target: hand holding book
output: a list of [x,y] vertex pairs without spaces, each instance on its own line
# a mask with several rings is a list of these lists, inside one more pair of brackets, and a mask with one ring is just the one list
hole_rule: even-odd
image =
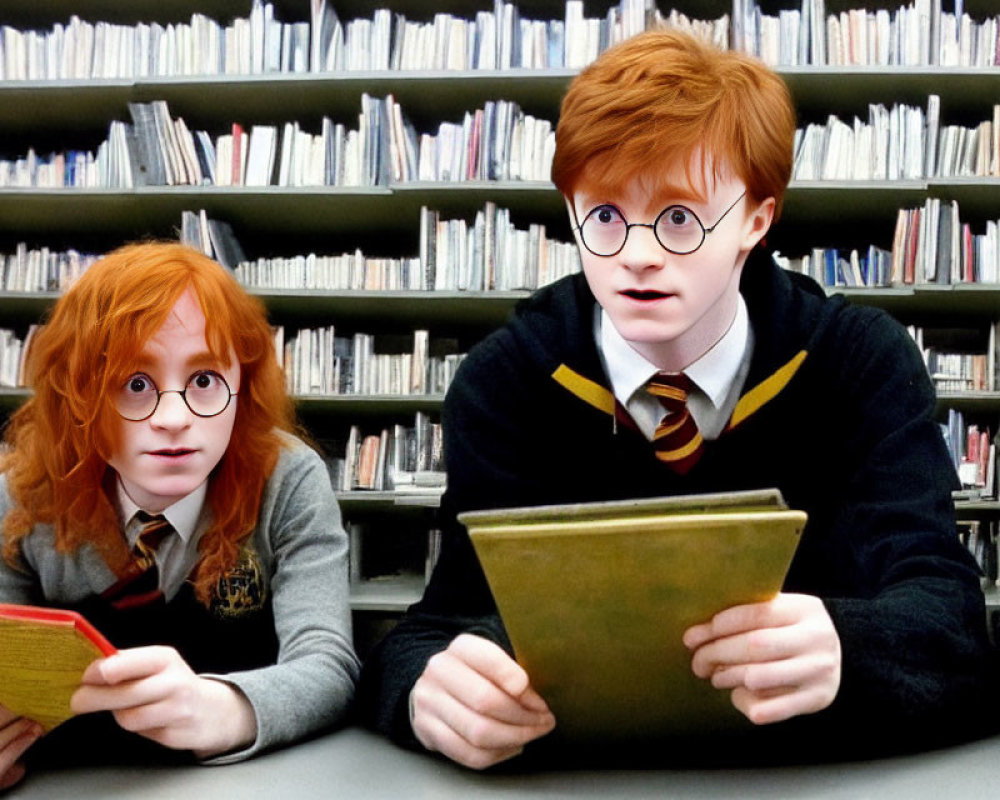
[[482,769],[518,755],[527,743],[550,732],[557,721],[542,698],[531,685],[528,674],[497,644],[474,634],[461,634],[453,640],[446,650],[434,656],[416,683],[410,695],[410,715],[414,736],[429,750],[438,752],[468,767]]
[[833,702],[839,689],[841,676],[841,650],[839,636],[822,600],[812,595],[781,593],[767,602],[734,606],[714,615],[708,622],[693,626],[684,632],[683,643],[692,653],[692,669],[697,676],[710,681],[716,689],[729,690],[733,705],[755,724],[766,724],[821,710]]

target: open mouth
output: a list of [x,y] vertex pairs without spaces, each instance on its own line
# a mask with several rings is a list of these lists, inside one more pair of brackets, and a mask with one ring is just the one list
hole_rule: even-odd
[[668,293],[653,290],[627,290],[620,293],[631,299],[641,301],[651,301],[663,299],[672,296]]

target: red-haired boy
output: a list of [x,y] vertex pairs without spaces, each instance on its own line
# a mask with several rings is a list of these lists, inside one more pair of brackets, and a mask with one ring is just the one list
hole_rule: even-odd
[[[362,705],[371,724],[400,741],[425,747],[477,769],[509,758],[559,724],[514,659],[488,587],[455,513],[476,509],[775,487],[810,518],[782,592],[771,602],[726,609],[683,634],[695,674],[730,694],[733,705],[760,727],[721,758],[782,730],[809,755],[820,758],[864,738],[892,746],[948,728],[981,692],[987,639],[976,567],[956,538],[951,493],[956,478],[932,414],[935,395],[919,354],[903,329],[883,312],[827,298],[812,280],[781,271],[760,245],[778,214],[791,170],[795,115],[786,86],[774,73],[747,55],[719,51],[684,34],[659,30],[635,37],[606,52],[572,82],[562,106],[552,175],[566,202],[582,257],[583,273],[544,289],[520,306],[509,323],[470,351],[448,395],[444,415],[448,488],[443,504],[445,532],[439,564],[423,598],[388,637],[362,673]],[[683,372],[686,410],[666,411],[652,380],[674,381]],[[657,756],[664,764],[678,752],[665,746]],[[669,432],[687,426],[683,440]]]

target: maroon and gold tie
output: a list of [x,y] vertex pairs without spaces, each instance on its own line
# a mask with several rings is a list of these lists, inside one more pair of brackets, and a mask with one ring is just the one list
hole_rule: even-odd
[[688,394],[693,385],[684,373],[671,374],[658,373],[647,383],[647,390],[658,399],[668,413],[659,424],[654,432],[653,443],[656,457],[667,464],[676,472],[683,475],[697,462],[703,451],[703,439],[687,406]]
[[102,593],[102,597],[116,609],[121,610],[146,605],[155,601],[162,595],[159,589],[159,573],[155,559],[156,550],[173,529],[169,522],[161,515],[151,516],[141,511],[136,514],[144,526],[133,549],[133,559],[117,582]]

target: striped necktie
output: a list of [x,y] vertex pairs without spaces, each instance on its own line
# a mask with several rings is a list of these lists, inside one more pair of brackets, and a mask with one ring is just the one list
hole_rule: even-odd
[[656,457],[667,464],[677,473],[683,475],[697,462],[703,451],[703,439],[687,406],[688,394],[693,385],[688,377],[682,373],[674,374],[658,373],[647,383],[647,391],[658,399],[667,413],[657,427],[652,440]]
[[159,573],[155,559],[156,550],[173,529],[169,522],[161,515],[152,516],[140,510],[136,516],[143,526],[132,552],[133,559],[117,582],[102,593],[102,597],[111,603],[114,608],[121,610],[146,605],[155,601],[163,595],[159,589]]

